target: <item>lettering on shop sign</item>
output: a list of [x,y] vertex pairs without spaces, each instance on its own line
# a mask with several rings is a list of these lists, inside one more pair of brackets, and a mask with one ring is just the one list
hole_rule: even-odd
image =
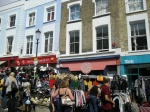
[[124,62],[129,64],[130,63],[134,63],[134,60],[130,59],[132,60],[124,60]]

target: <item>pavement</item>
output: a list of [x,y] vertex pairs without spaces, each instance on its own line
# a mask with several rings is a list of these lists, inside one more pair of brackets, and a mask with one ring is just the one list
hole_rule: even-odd
[[138,103],[132,102],[133,107],[134,111],[135,112],[139,112],[139,108],[137,104]]
[[[137,103],[133,102],[132,103],[134,111],[135,112],[139,112],[139,106],[138,108]],[[0,106],[0,112],[7,112],[5,111],[4,111]],[[21,111],[17,110],[16,112],[24,112],[20,110]],[[36,111],[32,111],[30,112],[34,112]]]

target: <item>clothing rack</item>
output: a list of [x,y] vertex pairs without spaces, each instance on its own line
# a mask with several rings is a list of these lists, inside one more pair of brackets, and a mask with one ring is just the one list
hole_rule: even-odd
[[150,76],[139,76],[139,78],[148,79],[150,79]]

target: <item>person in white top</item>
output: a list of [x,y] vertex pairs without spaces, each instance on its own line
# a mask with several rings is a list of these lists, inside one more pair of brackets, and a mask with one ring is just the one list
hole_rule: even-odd
[[17,82],[15,78],[15,73],[13,72],[11,72],[9,76],[7,78],[5,83],[6,89],[6,94],[8,98],[8,104],[7,102],[8,106],[8,112],[9,110],[9,109],[13,111],[14,112],[15,104],[15,96],[16,92],[12,91],[12,90],[11,86],[12,82],[16,82],[15,83],[18,89],[18,85]]

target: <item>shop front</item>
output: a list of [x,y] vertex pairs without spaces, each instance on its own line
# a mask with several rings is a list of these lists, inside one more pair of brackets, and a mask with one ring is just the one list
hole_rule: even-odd
[[120,60],[121,62],[120,61],[121,70],[120,68],[121,72],[121,75],[132,75],[145,76],[149,76],[150,74],[150,54],[145,54],[147,55],[142,55],[126,56],[121,56]]
[[13,56],[9,57],[1,57],[0,60],[0,67],[14,67],[15,65],[15,60],[19,59],[18,58],[18,56]]
[[[37,65],[41,65],[45,66],[49,65],[47,66],[54,66],[52,67],[56,66],[56,61],[57,63],[56,56],[57,55],[52,55],[48,56],[44,56],[38,57],[37,58],[36,62],[37,60]],[[16,66],[23,66],[34,65],[35,61],[35,58],[33,57],[29,58],[20,58],[15,61]]]
[[[122,75],[126,75],[128,77],[128,81],[129,85],[131,85],[135,82],[135,80],[139,79],[141,77],[150,76],[150,54],[145,54],[147,55],[139,55],[125,56],[121,56],[120,59],[120,74]],[[131,90],[131,86],[129,87]]]
[[74,74],[91,75],[106,75],[104,76],[109,75],[117,74],[117,66],[119,66],[120,62],[120,55],[113,55],[111,56],[105,56],[89,57],[81,58],[65,59],[61,59],[60,62],[62,68],[69,68],[70,71]]

